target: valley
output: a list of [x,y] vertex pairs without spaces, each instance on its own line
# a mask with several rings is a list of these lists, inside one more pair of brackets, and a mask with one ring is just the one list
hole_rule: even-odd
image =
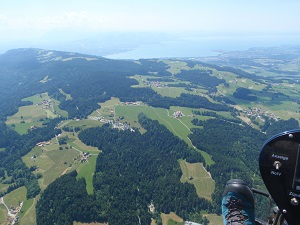
[[[299,104],[298,97],[300,87],[297,81],[300,75],[297,62],[298,54],[291,60],[281,60],[276,72],[270,73],[270,67],[266,67],[266,62],[273,66],[272,56],[264,55],[265,60],[260,59],[259,52],[250,59],[256,62],[255,67],[245,60],[242,65],[232,64],[229,58],[237,55],[221,55],[218,61],[214,58],[198,59],[155,59],[132,61],[117,61],[89,56],[75,55],[67,53],[28,50],[15,50],[13,55],[17,55],[28,63],[30,58],[21,56],[25,52],[33,55],[32,62],[35,72],[25,68],[14,76],[23,81],[18,92],[6,89],[2,96],[0,114],[4,121],[1,125],[0,156],[0,191],[7,206],[23,204],[18,216],[18,224],[44,224],[50,214],[38,220],[48,198],[42,193],[48,193],[59,206],[59,193],[53,193],[53,187],[60,187],[62,194],[67,188],[69,183],[82,189],[73,191],[82,196],[83,202],[79,203],[79,199],[72,199],[74,206],[90,204],[93,210],[86,218],[66,216],[74,224],[116,224],[123,218],[131,218],[131,224],[137,224],[134,211],[138,213],[138,218],[153,224],[169,225],[191,221],[213,225],[220,225],[220,210],[218,206],[224,182],[229,178],[242,176],[255,187],[264,188],[255,168],[260,145],[269,137],[286,129],[299,128]],[[0,224],[6,224],[7,209],[0,203]],[[155,212],[148,212],[147,205],[153,200]],[[176,204],[169,199],[169,193],[176,193]],[[3,54],[0,59],[3,66],[7,55]],[[14,81],[7,79],[4,83],[12,85]],[[13,67],[6,66],[6,71],[14,71]],[[120,207],[124,200],[128,208]],[[116,208],[111,208],[110,204],[117,204]],[[289,76],[282,75],[290,70]],[[227,161],[226,166],[222,166],[223,161]],[[25,70],[28,78],[22,75]],[[249,159],[255,164],[250,166]],[[26,88],[35,85],[35,89]],[[122,190],[127,190],[126,196]]]

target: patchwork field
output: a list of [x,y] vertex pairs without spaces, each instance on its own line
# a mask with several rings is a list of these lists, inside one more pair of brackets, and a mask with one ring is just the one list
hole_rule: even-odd
[[30,105],[20,107],[17,113],[11,116],[7,117],[6,124],[10,125],[15,128],[16,131],[21,134],[26,134],[30,128],[31,130],[35,126],[42,126],[43,120],[48,119],[55,118],[59,115],[66,116],[67,112],[59,109],[58,104],[59,106],[59,101],[54,100],[49,97],[47,92],[42,94],[36,95],[26,98],[22,99],[22,101],[29,101],[33,103]]

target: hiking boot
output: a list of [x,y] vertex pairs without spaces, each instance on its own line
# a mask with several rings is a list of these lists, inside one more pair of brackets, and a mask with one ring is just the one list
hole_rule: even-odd
[[245,182],[241,180],[237,179],[232,179],[227,182],[224,192],[223,196],[222,205],[222,213],[224,225],[255,225],[254,202],[254,198],[252,192]]

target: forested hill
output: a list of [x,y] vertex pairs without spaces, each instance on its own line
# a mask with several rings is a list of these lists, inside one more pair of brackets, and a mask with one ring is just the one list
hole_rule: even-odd
[[[282,73],[274,74],[257,64],[252,64],[247,71],[222,65],[217,66],[192,60],[165,59],[115,60],[83,54],[36,49],[15,49],[0,56],[0,197],[4,196],[4,201],[13,204],[25,203],[20,214],[19,224],[71,224],[75,221],[84,223],[97,222],[107,222],[111,225],[128,224],[182,224],[187,220],[197,222],[205,225],[219,217],[221,195],[226,181],[231,178],[241,178],[257,188],[263,188],[257,166],[260,147],[270,137],[282,131],[299,128],[299,102],[300,87],[296,79],[282,78]],[[290,61],[275,71],[292,69],[293,78],[297,77],[298,63]],[[6,220],[0,216],[0,224]]]
[[[171,76],[166,70],[169,66],[162,62],[143,60],[137,62],[113,60],[78,54],[52,51],[47,51],[36,49],[19,49],[10,51],[0,56],[0,77],[1,81],[0,85],[0,115],[4,116],[14,114],[17,110],[18,106],[25,105],[27,102],[21,102],[22,98],[45,92],[49,92],[48,93],[61,101],[61,108],[68,111],[70,117],[85,117],[98,107],[97,103],[106,101],[112,97],[117,97],[124,101],[142,101],[154,106],[168,108],[172,105],[187,106],[188,101],[192,104],[194,108],[198,108],[204,105],[221,110],[227,109],[226,106],[218,105],[211,103],[205,98],[200,98],[196,99],[191,95],[185,95],[175,99],[162,97],[151,89],[145,88],[131,89],[130,86],[138,84],[137,81],[127,77],[137,74],[149,75],[155,72],[158,76]],[[73,100],[66,100],[65,96],[58,90],[61,89],[72,96]]]

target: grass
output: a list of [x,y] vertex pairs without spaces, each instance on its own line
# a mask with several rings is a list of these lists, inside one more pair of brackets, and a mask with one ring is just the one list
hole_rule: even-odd
[[181,70],[188,70],[191,68],[189,67],[188,67],[186,62],[180,61],[166,60],[164,60],[162,61],[170,66],[170,68],[166,70],[171,73],[173,75],[177,74],[181,72]]
[[6,191],[10,184],[6,184],[0,183],[0,192],[2,192]]
[[210,174],[204,168],[202,163],[189,163],[184,160],[180,160],[180,165],[182,172],[182,176],[180,180],[183,183],[187,182],[193,184],[199,197],[202,197],[208,200],[211,200],[211,196],[215,188],[215,183]]
[[54,163],[43,175],[44,177],[43,186],[47,186],[51,183],[57,178],[62,175],[70,169],[71,171],[74,162],[74,158],[78,156],[79,155],[78,151],[77,151],[73,149],[64,149],[62,150],[58,150],[50,151],[45,153]]
[[19,214],[20,218],[19,223],[21,225],[28,225],[28,224],[32,225],[36,225],[36,205],[38,198],[39,200],[39,194],[36,198],[32,199],[30,199],[24,202],[23,206],[20,213]]
[[9,208],[12,204],[15,208],[20,205],[20,203],[25,201],[26,199],[27,190],[25,186],[18,188],[8,194],[7,194],[4,198],[5,203]]
[[23,134],[27,134],[29,129],[32,127],[30,126],[38,126],[42,123],[38,122],[30,122],[26,123],[20,123],[14,124],[15,126],[15,131],[19,132],[18,133],[22,135]]
[[68,144],[74,148],[83,152],[94,154],[99,154],[100,152],[100,150],[96,147],[89,146],[80,141],[76,133],[75,132],[73,137],[72,133],[67,133],[66,131],[65,135],[68,135],[69,139],[67,142]]
[[7,215],[7,211],[6,207],[2,204],[0,204],[0,224],[5,224],[5,222]]
[[42,122],[41,119],[50,118],[56,118],[58,115],[67,116],[67,112],[60,109],[59,110],[58,104],[59,106],[59,101],[55,100],[52,100],[50,105],[49,108],[42,108],[44,107],[41,103],[45,100],[49,100],[50,98],[47,93],[43,93],[41,94],[36,95],[26,98],[22,99],[22,101],[28,101],[32,102],[32,105],[23,106],[19,108],[18,112],[11,116],[7,117],[7,119],[6,124],[11,125],[15,124],[14,125],[16,131],[21,134],[26,134],[32,125],[33,126],[42,126]]
[[161,213],[162,223],[164,225],[183,225],[184,223],[183,219],[179,217],[179,216],[172,212],[169,214],[167,214]]
[[209,225],[223,225],[223,221],[222,216],[220,216],[216,214],[202,214],[202,216],[206,217],[210,222],[209,221]]
[[40,103],[44,100],[47,100],[51,98],[49,97],[48,93],[42,93],[40,94],[39,94],[32,96],[22,99],[22,101],[30,101],[34,104],[36,104]]
[[59,90],[59,92],[64,95],[65,95],[67,101],[68,100],[72,100],[73,99],[70,94],[65,93],[62,89],[61,87]]
[[24,202],[22,208],[19,213],[18,216],[21,218],[25,215],[27,211],[31,208],[33,204],[35,199],[34,198],[30,198],[32,199],[29,199],[25,201]]
[[183,93],[191,93],[188,91],[184,89],[186,88],[180,87],[168,87],[162,86],[164,87],[152,87],[153,90],[157,93],[164,97],[169,97],[174,98],[178,97]]
[[88,194],[92,194],[94,193],[93,182],[94,170],[95,172],[97,156],[95,155],[94,155],[89,158],[88,162],[84,163],[81,164],[77,169],[78,174],[77,178],[84,178],[86,181],[86,186],[87,192]]

